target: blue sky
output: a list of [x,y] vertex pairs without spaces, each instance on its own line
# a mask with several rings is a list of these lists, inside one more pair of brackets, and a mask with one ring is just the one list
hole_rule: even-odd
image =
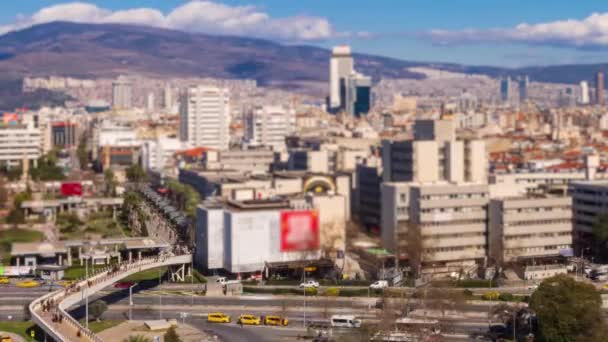
[[[151,23],[151,25],[196,32],[249,35],[292,43],[301,43],[326,46],[342,43],[351,44],[355,51],[389,56],[409,60],[436,61],[507,66],[608,62],[605,54],[608,49],[608,1],[590,0],[394,0],[220,0],[205,2],[204,6],[194,6],[190,0],[113,0],[73,2],[49,0],[28,0],[24,1],[3,1],[0,5],[0,31],[10,31],[53,19],[99,22]],[[40,11],[57,5],[65,6],[52,11]],[[136,13],[123,11],[139,9]]]

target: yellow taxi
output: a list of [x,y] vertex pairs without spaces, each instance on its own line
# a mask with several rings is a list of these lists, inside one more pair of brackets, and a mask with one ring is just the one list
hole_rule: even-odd
[[238,319],[237,323],[245,325],[259,325],[261,324],[261,320],[260,317],[252,315],[244,314],[246,315],[240,315]]
[[265,325],[274,326],[287,326],[288,324],[288,319],[280,316],[272,315],[270,316],[266,316],[264,319],[264,323]]
[[0,284],[9,284],[10,282],[9,278],[7,277],[0,277]]
[[13,342],[12,338],[11,337],[7,335],[4,335],[0,337],[0,342]]
[[61,280],[55,283],[58,285],[64,287],[68,287],[76,283],[72,280]]
[[40,282],[39,282],[32,280],[28,280],[26,281],[22,281],[17,283],[16,286],[22,288],[31,288],[38,287],[41,285]]
[[207,318],[207,322],[212,323],[228,323],[231,321],[231,317],[228,315],[221,313],[210,313]]

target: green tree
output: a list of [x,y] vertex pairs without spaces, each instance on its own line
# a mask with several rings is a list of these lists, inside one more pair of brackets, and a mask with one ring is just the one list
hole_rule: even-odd
[[171,326],[167,331],[164,336],[164,342],[182,342],[181,338],[178,335],[174,326]]
[[122,340],[122,342],[151,342],[153,341],[149,338],[143,335],[133,335],[135,336],[130,336]]
[[129,181],[132,182],[136,183],[143,182],[146,180],[147,176],[146,172],[143,169],[139,164],[135,164],[126,169],[126,176]]
[[106,302],[101,300],[98,300],[94,302],[89,306],[89,313],[93,319],[98,320],[100,320],[103,314],[107,311],[108,307]]
[[0,208],[4,208],[5,207],[8,200],[8,192],[6,189],[6,184],[3,178],[0,177]]
[[79,143],[77,150],[77,155],[79,162],[81,170],[86,170],[88,165],[90,162],[90,156],[86,146],[87,146],[87,139],[86,135],[83,135],[83,136]]
[[592,228],[593,230],[594,241],[596,245],[595,251],[598,256],[606,260],[606,246],[608,242],[608,213],[604,213],[598,217]]
[[18,194],[14,196],[13,203],[13,207],[9,214],[7,218],[7,222],[15,224],[20,224],[25,222],[25,217],[23,209],[22,210],[21,206],[24,201],[32,200],[31,192],[25,191]]
[[574,279],[564,274],[545,279],[531,297],[530,308],[536,312],[539,324],[538,341],[557,342],[571,342],[576,341],[595,342],[605,341],[608,331],[603,321],[601,307],[602,301],[599,293],[593,285],[575,281]]
[[111,168],[107,168],[104,173],[104,177],[106,185],[106,196],[115,196],[116,192],[116,181],[114,173]]

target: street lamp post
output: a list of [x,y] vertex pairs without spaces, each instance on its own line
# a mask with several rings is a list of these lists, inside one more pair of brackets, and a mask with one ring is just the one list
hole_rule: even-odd
[[[160,290],[159,292],[159,316],[162,321],[162,294]],[[159,268],[159,288],[161,285],[161,268]]]
[[303,327],[306,328],[306,289],[306,271],[305,268],[303,274],[304,284],[303,289],[304,301],[304,305],[303,322]]
[[86,287],[85,288],[85,321],[86,327],[88,330],[89,326],[89,318],[88,299],[88,286],[89,282],[88,281],[89,277],[88,272],[88,258],[85,257],[85,275],[87,283]]
[[129,321],[133,320],[132,319],[132,308],[133,304],[132,295],[132,289],[138,284],[135,284],[129,287]]

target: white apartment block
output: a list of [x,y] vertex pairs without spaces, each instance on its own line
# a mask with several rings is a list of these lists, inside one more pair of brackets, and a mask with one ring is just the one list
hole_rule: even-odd
[[573,241],[572,202],[572,197],[534,196],[518,197],[491,200],[489,210],[490,215],[489,224],[489,255],[492,261],[502,264],[525,259],[555,257],[559,256],[560,252],[571,250]]
[[180,103],[180,137],[182,141],[186,141],[191,147],[205,147],[220,150],[225,150],[229,148],[230,138],[229,130],[230,118],[229,91],[225,88],[199,86],[197,87],[190,87],[182,96]]
[[293,134],[296,129],[296,119],[295,110],[279,106],[263,106],[255,108],[247,117],[246,124],[246,139],[250,145],[272,147],[275,151],[280,151],[286,149],[285,137]]
[[452,266],[457,267],[479,264],[484,260],[487,250],[487,229],[489,194],[488,186],[484,184],[452,184],[448,183],[429,185],[412,183],[404,184],[385,184],[382,190],[383,203],[382,214],[383,221],[382,234],[383,246],[389,250],[394,251],[398,250],[402,253],[407,250],[408,238],[408,229],[417,229],[421,238],[422,253],[421,257],[422,267]]
[[132,108],[132,84],[129,80],[124,77],[119,77],[112,85],[112,104],[115,109],[128,109]]
[[24,122],[12,125],[0,125],[0,163],[10,167],[19,165],[25,161],[32,161],[35,166],[37,164],[37,160],[41,157],[43,144],[42,137],[42,133],[41,129],[37,127],[35,121],[24,121]]
[[142,147],[142,165],[144,169],[161,171],[167,168],[175,167],[174,158],[175,153],[184,149],[184,143],[176,138],[168,138],[158,138],[154,140],[148,140],[143,142]]

